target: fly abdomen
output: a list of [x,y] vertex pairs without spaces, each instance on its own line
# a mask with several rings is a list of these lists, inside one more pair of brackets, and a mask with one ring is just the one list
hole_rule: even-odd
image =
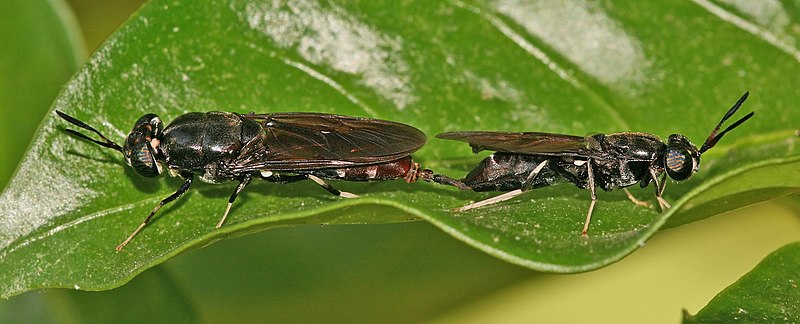
[[[521,189],[530,174],[539,164],[548,159],[541,156],[513,154],[499,152],[489,156],[480,162],[462,181],[465,184],[475,191],[507,191]],[[548,186],[554,184],[558,179],[558,174],[548,166],[545,166],[532,181],[529,188],[538,188]]]
[[394,161],[377,164],[364,165],[341,168],[328,168],[304,171],[298,171],[299,174],[310,174],[321,178],[335,180],[361,181],[382,180],[389,180],[405,178],[412,169],[414,164],[410,156],[407,156]]

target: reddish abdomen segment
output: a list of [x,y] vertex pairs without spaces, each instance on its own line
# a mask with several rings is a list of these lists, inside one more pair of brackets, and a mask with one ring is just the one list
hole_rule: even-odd
[[403,178],[407,175],[413,164],[412,160],[410,156],[406,156],[397,160],[383,163],[341,168],[329,168],[314,170],[310,170],[299,173],[311,174],[326,179],[356,181],[389,180]]

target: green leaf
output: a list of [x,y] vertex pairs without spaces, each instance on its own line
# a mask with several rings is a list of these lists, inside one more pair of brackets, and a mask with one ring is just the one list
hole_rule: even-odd
[[[527,269],[503,262],[453,239],[428,223],[416,223],[337,226],[302,226],[278,229],[233,240],[226,240],[200,250],[184,253],[156,267],[168,269],[191,297],[204,322],[212,323],[227,322],[243,323],[260,321],[317,323],[334,321],[344,323],[374,323],[390,318],[394,322],[422,322],[464,303],[468,304],[536,275]],[[309,305],[313,305],[314,312],[309,312]]]
[[154,322],[177,323],[197,323],[199,316],[192,299],[187,297],[176,285],[175,278],[159,266],[144,272],[135,278],[127,285],[120,288],[100,293],[58,289],[52,289],[42,293],[28,293],[0,303],[0,320],[5,323],[33,322],[38,323],[139,323]]
[[0,56],[0,111],[3,116],[0,120],[0,128],[3,132],[0,138],[0,151],[3,156],[0,160],[0,188],[4,187],[22,157],[35,129],[49,109],[52,102],[63,85],[78,68],[85,57],[84,49],[71,13],[61,0],[45,1],[8,0],[0,3],[0,42],[3,46]]
[[55,293],[51,291],[48,297],[60,303],[60,314],[68,313],[78,323],[110,323],[114,322],[145,323],[161,322],[168,323],[197,323],[199,315],[191,297],[187,295],[177,286],[175,278],[166,271],[160,268],[156,268],[142,274],[131,284],[103,293],[63,290]]
[[800,260],[800,241],[785,246],[770,254],[752,270],[736,282],[721,292],[693,317],[684,311],[684,323],[713,323],[730,322],[753,323],[774,323],[783,322],[790,323],[800,321],[800,267],[797,261]]
[[[161,209],[156,219],[119,254],[112,249],[139,224],[155,204],[178,188],[180,178],[143,179],[135,175],[115,152],[67,136],[63,119],[47,118],[15,179],[0,198],[0,295],[9,296],[32,288],[78,286],[90,290],[109,289],[180,252],[229,236],[282,226],[322,223],[377,223],[424,219],[463,241],[505,260],[537,270],[559,272],[587,271],[615,262],[636,249],[664,224],[674,226],[796,191],[800,156],[794,131],[800,112],[792,106],[798,95],[785,72],[798,70],[797,46],[764,36],[763,27],[729,10],[706,3],[519,3],[512,1],[475,2],[379,1],[294,2],[227,0],[197,2],[151,1],[106,42],[66,87],[54,106],[94,126],[120,142],[136,119],[150,111],[169,121],[186,112],[216,110],[244,112],[315,111],[382,118],[412,124],[431,135],[443,131],[470,130],[540,131],[585,134],[590,132],[645,131],[664,137],[676,131],[700,143],[745,89],[752,94],[744,109],[757,111],[757,116],[726,136],[718,146],[704,154],[700,172],[687,182],[669,184],[665,196],[674,206],[667,213],[632,205],[621,191],[599,193],[588,240],[579,235],[589,203],[589,193],[567,184],[535,190],[509,202],[458,214],[451,209],[497,194],[466,192],[430,183],[335,183],[335,187],[361,195],[359,199],[342,199],[329,195],[312,183],[276,184],[254,183],[239,197],[225,226],[214,229],[234,185],[197,185],[179,201]],[[479,161],[464,144],[433,139],[414,156],[423,166],[458,178]],[[633,191],[637,197],[654,202],[652,187]]]

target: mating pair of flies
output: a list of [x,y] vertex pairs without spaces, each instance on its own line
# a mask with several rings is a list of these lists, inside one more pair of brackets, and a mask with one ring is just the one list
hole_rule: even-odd
[[[168,174],[186,179],[176,192],[160,201],[139,226],[116,249],[121,250],[144,228],[160,208],[187,192],[196,176],[208,183],[239,181],[217,226],[223,225],[236,198],[254,177],[279,184],[311,179],[330,193],[343,197],[357,196],[336,189],[325,180],[365,181],[402,179],[410,183],[420,179],[474,191],[502,191],[506,193],[455,209],[461,211],[492,204],[509,199],[530,189],[549,186],[562,179],[590,192],[591,200],[582,232],[586,236],[596,199],[596,187],[609,191],[638,184],[643,188],[654,182],[656,198],[662,210],[670,206],[662,197],[667,176],[678,181],[687,179],[698,170],[701,155],[716,144],[725,134],[754,115],[752,111],[720,132],[721,125],[733,115],[747,98],[746,92],[723,117],[699,149],[683,135],[671,134],[665,142],[649,133],[627,132],[581,136],[534,132],[505,132],[473,131],[441,133],[438,138],[468,142],[474,152],[485,150],[494,151],[462,179],[455,179],[420,168],[410,156],[426,143],[426,135],[412,126],[384,120],[318,113],[241,114],[226,112],[194,112],[181,115],[165,128],[157,114],[146,114],[137,121],[122,146],[110,140],[93,127],[60,111],[58,115],[72,124],[100,136],[98,140],[71,129],[65,129],[71,134],[122,153],[128,165],[143,177],[156,177],[167,168]],[[637,200],[625,189],[629,199],[640,205],[648,204]]]

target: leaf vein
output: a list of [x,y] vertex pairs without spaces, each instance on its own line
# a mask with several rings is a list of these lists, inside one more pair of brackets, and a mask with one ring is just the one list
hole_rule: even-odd
[[622,117],[605,99],[585,85],[570,75],[568,71],[559,65],[554,61],[542,50],[527,40],[521,35],[495,15],[458,0],[449,1],[455,6],[469,11],[488,22],[502,34],[543,64],[561,78],[577,89],[586,93],[592,98],[596,100],[599,104],[609,115],[614,122],[624,129],[630,129],[629,125]]
[[755,24],[748,21],[729,11],[706,0],[692,0],[699,6],[723,20],[757,37],[784,52],[800,63],[800,50],[794,47],[790,44],[782,41],[773,33]]
[[378,113],[373,109],[366,105],[353,94],[349,92],[340,84],[328,76],[316,70],[309,66],[299,62],[293,61],[287,58],[282,58],[282,61],[286,64],[302,71],[312,77],[324,83],[332,88],[349,100],[351,102],[362,109],[371,117],[378,117]]

